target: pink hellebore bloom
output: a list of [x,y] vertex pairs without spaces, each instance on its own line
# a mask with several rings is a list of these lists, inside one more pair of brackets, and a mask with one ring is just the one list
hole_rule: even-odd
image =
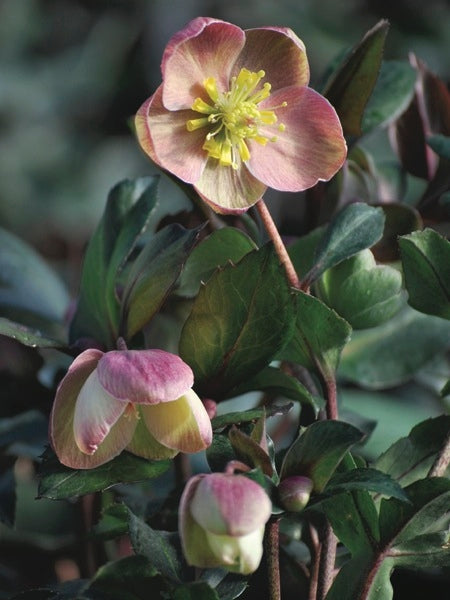
[[151,459],[171,458],[179,452],[198,452],[211,444],[212,430],[209,417],[200,399],[191,388],[193,384],[193,374],[189,366],[177,356],[161,350],[121,350],[104,353],[96,349],[87,349],[76,358],[58,387],[50,419],[50,440],[60,462],[72,468],[85,469],[96,467],[112,459],[125,449],[139,456]]
[[184,554],[188,563],[194,566],[205,568],[221,567],[236,573],[249,574],[258,568],[263,552],[262,543],[265,525],[271,514],[271,501],[262,487],[245,476],[225,473],[195,475],[187,484],[181,498],[179,513],[179,530]]
[[163,83],[138,111],[135,123],[140,144],[154,162],[183,181],[192,184],[201,197],[216,211],[222,213],[242,213],[261,198],[268,186],[278,190],[296,192],[312,187],[320,180],[328,180],[340,169],[346,157],[346,146],[340,122],[334,109],[324,97],[308,87],[309,68],[303,42],[289,28],[271,27],[243,30],[232,24],[211,18],[198,17],[169,40],[161,64]]

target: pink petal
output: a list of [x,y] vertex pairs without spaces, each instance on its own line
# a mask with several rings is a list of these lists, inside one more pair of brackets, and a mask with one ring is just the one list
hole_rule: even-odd
[[99,382],[97,371],[95,370],[89,376],[81,389],[76,402],[73,422],[73,426],[75,441],[82,452],[86,454],[93,454],[98,448],[108,434],[111,428],[119,419],[127,408],[127,403],[122,401],[118,400],[106,392]]
[[92,456],[81,452],[75,441],[73,424],[76,402],[80,391],[89,375],[94,371],[103,353],[98,350],[91,349],[85,351],[76,358],[58,387],[50,418],[49,435],[51,443],[61,463],[71,468],[86,469],[93,468],[107,462],[120,453],[132,436],[136,423],[131,418],[121,419],[113,426],[108,435],[97,451]]
[[239,27],[219,20],[204,18],[200,17],[192,21],[169,41],[164,54],[162,63],[163,85],[163,105],[170,110],[190,109],[194,99],[205,94],[203,84],[205,79],[209,77],[215,77],[220,91],[227,91],[232,67],[245,42],[245,34]]
[[246,43],[234,67],[232,74],[236,75],[242,67],[255,72],[264,69],[265,75],[263,81],[271,84],[273,91],[290,86],[307,86],[309,81],[309,67],[304,44],[290,28],[270,28],[246,29]]
[[100,383],[107,392],[119,400],[133,403],[146,404],[155,404],[173,401],[181,396],[189,390],[193,384],[193,373],[189,366],[177,356],[164,350],[142,350],[112,351],[105,354],[99,362],[97,369]]
[[203,450],[211,444],[212,438],[212,431],[210,419],[201,401],[193,390],[188,390],[184,395],[172,402],[156,405],[141,407],[141,413],[147,428],[157,441],[167,447],[183,452],[194,453]]
[[251,156],[247,166],[252,175],[268,186],[281,191],[301,191],[313,186],[319,181],[329,180],[341,167],[346,157],[346,145],[340,122],[334,109],[326,99],[310,88],[291,87],[280,90],[261,103],[260,107],[268,109],[272,106],[278,106],[285,100],[288,106],[276,110],[278,122],[285,125],[285,132],[275,132],[273,127],[261,128],[261,133],[269,138],[275,134],[278,140],[262,146],[250,140],[249,147]]
[[249,172],[244,164],[243,164],[236,170],[229,166],[224,166],[220,165],[218,160],[211,158],[208,161],[201,177],[195,184],[195,188],[200,195],[216,212],[224,214],[239,214],[246,211],[261,198],[266,189],[266,185],[262,184]]
[[207,154],[202,148],[207,132],[204,128],[189,132],[186,127],[187,120],[198,118],[199,114],[189,110],[170,112],[162,105],[162,85],[155,92],[140,108],[135,118],[136,131],[140,145],[154,162],[187,183],[195,183],[200,177],[207,159]]
[[240,536],[249,534],[264,525],[271,515],[272,505],[264,489],[257,483],[242,475],[232,475],[216,473],[202,478],[191,501],[190,510],[195,520],[205,529],[217,535],[225,535]]

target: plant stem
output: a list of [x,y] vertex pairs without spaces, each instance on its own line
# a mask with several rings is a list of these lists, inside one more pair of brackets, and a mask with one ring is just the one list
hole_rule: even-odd
[[334,534],[330,524],[327,522],[324,527],[324,530],[322,536],[321,552],[317,586],[317,600],[324,600],[333,580],[337,542],[337,538]]
[[444,476],[447,469],[450,463],[450,432],[446,438],[444,445],[442,449],[436,458],[428,474],[428,477],[440,477]]
[[268,571],[268,600],[281,600],[280,576],[279,563],[279,519],[267,522],[265,533],[265,548]]
[[324,374],[323,376],[326,389],[326,409],[327,419],[332,420],[338,420],[337,392],[336,380],[334,374]]
[[300,289],[300,282],[294,267],[276,226],[268,209],[262,198],[256,204],[256,208],[258,211],[265,228],[269,236],[274,244],[275,250],[285,270],[288,279],[291,286],[297,289]]

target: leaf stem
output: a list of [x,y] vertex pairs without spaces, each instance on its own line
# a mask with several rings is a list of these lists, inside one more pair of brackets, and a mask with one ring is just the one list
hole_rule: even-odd
[[444,476],[447,469],[450,463],[450,432],[449,432],[444,443],[443,447],[437,456],[428,474],[428,477],[440,477]]
[[255,205],[265,228],[274,245],[275,250],[285,270],[288,279],[291,286],[297,289],[300,289],[300,282],[294,267],[276,226],[268,209],[262,197]]
[[265,548],[267,564],[268,578],[268,600],[281,600],[280,572],[279,563],[279,520],[278,518],[274,520],[270,520],[266,526],[265,535]]
[[333,532],[331,525],[327,522],[324,527],[322,535],[322,542],[320,552],[320,559],[317,586],[317,600],[324,600],[333,581],[337,543],[337,539]]

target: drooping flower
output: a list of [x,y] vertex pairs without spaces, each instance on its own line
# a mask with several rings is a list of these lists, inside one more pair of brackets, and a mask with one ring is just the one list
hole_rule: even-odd
[[233,572],[244,574],[252,573],[259,565],[263,552],[262,543],[265,525],[271,514],[271,502],[263,488],[257,483],[242,475],[234,475],[230,473],[199,474],[190,479],[183,492],[180,503],[179,516],[179,530],[184,554],[188,563],[194,566],[205,568],[221,567]]
[[87,349],[76,358],[58,387],[50,418],[50,441],[61,463],[73,468],[89,469],[103,464],[119,454],[125,449],[139,456],[151,459],[173,458],[179,451],[193,453],[205,449],[212,441],[212,432],[210,420],[200,399],[191,388],[193,384],[193,373],[189,366],[177,356],[161,350],[121,350],[104,353],[96,349]]
[[215,210],[222,213],[238,213],[246,210],[261,198],[267,187],[292,192],[305,190],[321,180],[329,180],[343,164],[347,152],[340,123],[335,111],[326,99],[309,87],[309,68],[303,42],[289,28],[271,27],[243,30],[236,26],[216,19],[200,17],[192,21],[169,41],[162,59],[162,84],[138,111],[135,122],[138,138],[142,147],[154,162],[183,181],[192,184],[202,198]]

